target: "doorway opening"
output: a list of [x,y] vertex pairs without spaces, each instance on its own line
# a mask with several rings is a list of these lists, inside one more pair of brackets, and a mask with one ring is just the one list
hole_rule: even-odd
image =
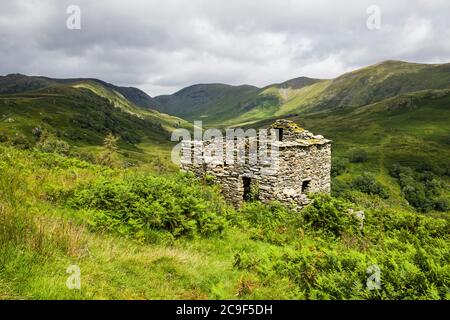
[[247,177],[242,177],[243,181],[243,200],[246,201],[252,201],[259,200],[259,189],[257,183],[254,179]]
[[251,178],[247,177],[243,177],[243,189],[244,187],[243,197],[244,201],[248,201],[250,200],[251,190]]

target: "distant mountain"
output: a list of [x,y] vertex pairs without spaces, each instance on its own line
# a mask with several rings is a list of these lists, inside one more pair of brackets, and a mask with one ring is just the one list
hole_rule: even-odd
[[329,82],[328,84],[320,94],[320,99],[315,106],[317,108],[329,108],[347,106],[360,106],[369,104],[402,94],[428,89],[443,89],[450,88],[450,64],[427,64],[411,63],[399,61],[386,61],[384,62],[350,72],[336,78]]
[[50,79],[43,77],[27,76],[20,74],[10,74],[5,76],[0,76],[0,94],[12,94],[41,89],[50,86],[55,82]]
[[203,120],[207,121],[224,117],[230,117],[230,113],[237,114],[236,110],[241,108],[241,102],[251,98],[257,94],[260,89],[251,85],[234,86],[223,84],[199,84],[187,87],[171,95],[164,95],[153,98],[157,103],[156,109],[163,112],[181,117],[190,120]]
[[387,61],[356,70],[342,75],[334,79],[313,79],[301,77],[260,88],[249,86],[234,87],[221,84],[207,84],[190,86],[172,95],[161,96],[153,98],[159,103],[156,108],[160,111],[179,116],[190,120],[201,119],[211,125],[226,125],[245,124],[269,118],[276,118],[308,113],[329,109],[341,108],[349,106],[362,106],[407,93],[430,89],[443,89],[450,88],[450,64],[423,64],[398,61]]
[[10,74],[6,76],[0,76],[0,94],[5,93],[17,93],[40,89],[57,84],[70,84],[84,82],[94,82],[122,94],[125,98],[137,106],[145,108],[153,108],[156,104],[153,98],[138,88],[117,86],[94,78],[78,78],[60,79],[37,76],[28,76],[21,74]]
[[425,64],[396,61],[385,61],[370,66],[346,73],[334,79],[313,79],[302,77],[260,88],[243,86],[235,87],[224,85],[197,85],[186,88],[173,95],[154,98],[159,103],[158,110],[180,115],[189,120],[203,120],[207,126],[222,127],[266,127],[279,118],[287,118],[316,133],[320,133],[333,140],[333,153],[335,158],[344,157],[354,148],[364,148],[370,155],[373,166],[378,167],[385,174],[392,164],[400,164],[419,169],[430,168],[439,174],[444,176],[450,172],[449,159],[450,153],[450,64]]
[[12,74],[5,76],[0,76],[0,131],[12,134],[21,133],[31,138],[32,128],[41,128],[55,133],[66,141],[81,145],[85,144],[90,145],[101,144],[106,133],[111,132],[121,137],[123,143],[131,145],[138,143],[147,137],[154,141],[167,141],[172,130],[179,127],[192,127],[189,123],[179,118],[165,114],[149,108],[153,103],[152,98],[137,88],[116,86],[97,79],[55,79],[44,77],[28,76],[20,74]]
[[269,87],[274,86],[281,89],[300,89],[307,86],[311,85],[322,80],[318,79],[316,79],[305,77],[298,77],[278,84],[274,84],[267,87]]
[[[248,85],[235,86],[223,84],[198,84],[187,87],[171,95],[158,96],[153,98],[137,88],[117,86],[97,79],[56,79],[15,74],[0,77],[0,122],[28,109],[34,116],[25,115],[23,119],[29,126],[44,123],[58,113],[63,114],[65,104],[72,106],[67,116],[73,118],[76,114],[85,119],[85,114],[78,114],[78,110],[73,108],[81,102],[92,101],[92,108],[106,103],[119,118],[126,114],[137,119],[146,121],[154,136],[167,136],[172,129],[179,127],[192,127],[192,120],[203,120],[206,126],[239,126],[259,125],[281,118],[291,118],[300,122],[304,119],[311,119],[318,115],[325,118],[329,117],[339,119],[345,115],[360,116],[359,112],[367,112],[376,105],[393,104],[393,109],[397,104],[401,109],[405,100],[421,96],[426,92],[437,94],[445,94],[450,87],[450,64],[423,64],[398,61],[386,61],[343,74],[335,79],[315,79],[300,77],[261,88]],[[426,93],[420,101],[424,105],[431,96]],[[134,126],[130,125],[124,132],[132,132]],[[110,123],[103,128],[114,129]],[[406,112],[412,115],[413,111],[406,108]],[[39,113],[34,115],[33,111],[39,109]],[[53,105],[58,105],[58,109],[53,110]],[[19,126],[7,125],[11,129]],[[17,104],[21,109],[11,107]],[[96,121],[92,118],[91,125]]]
[[181,117],[190,120],[203,120],[205,123],[218,122],[232,118],[248,112],[257,107],[267,108],[268,106],[277,105],[281,102],[278,97],[263,94],[265,90],[273,86],[280,90],[289,89],[299,89],[313,84],[322,80],[304,77],[300,77],[263,88],[248,85],[234,86],[223,84],[198,84],[187,87],[171,95],[164,95],[155,97],[156,109],[163,112]]

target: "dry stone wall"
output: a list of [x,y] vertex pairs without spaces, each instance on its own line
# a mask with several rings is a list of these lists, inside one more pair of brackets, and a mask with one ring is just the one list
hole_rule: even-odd
[[[256,198],[263,202],[276,200],[298,208],[305,206],[310,200],[307,194],[316,192],[325,193],[330,193],[331,153],[331,141],[321,136],[317,136],[299,127],[293,122],[285,120],[279,120],[270,126],[270,129],[277,129],[279,141],[270,140],[267,144],[269,150],[273,144],[279,151],[263,161],[260,156],[257,163],[250,163],[248,155],[243,162],[235,161],[231,163],[224,162],[218,163],[205,161],[203,152],[207,142],[189,140],[182,141],[182,152],[184,159],[181,164],[181,170],[193,172],[198,177],[210,177],[221,186],[222,193],[227,200],[237,207],[241,206],[246,199]],[[228,144],[232,143],[234,155],[238,153],[238,146],[234,142],[225,140],[223,144],[223,155]],[[247,146],[252,138],[247,138]],[[259,140],[258,145],[263,145]]]

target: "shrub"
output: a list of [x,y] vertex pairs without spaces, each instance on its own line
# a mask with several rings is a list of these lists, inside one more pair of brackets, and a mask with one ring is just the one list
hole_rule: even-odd
[[350,186],[348,183],[337,178],[331,180],[331,191],[333,196],[336,197],[340,197],[347,198],[347,194],[350,188]]
[[0,131],[0,143],[5,142],[9,141],[8,140],[8,136],[6,132],[2,131]]
[[427,165],[423,165],[418,172],[408,167],[404,167],[397,165],[393,165],[389,171],[390,175],[397,178],[403,194],[408,203],[419,211],[423,212],[427,212],[434,209],[440,211],[446,211],[450,209],[450,205],[446,199],[441,195],[442,191],[445,187],[433,172],[429,170],[431,168]]
[[450,222],[443,219],[432,218],[424,215],[411,212],[400,212],[402,211],[383,209],[385,210],[377,210],[366,216],[366,227],[371,228],[367,232],[374,234],[378,231],[382,230],[386,235],[393,236],[398,236],[398,231],[405,231],[404,236],[415,240],[414,237],[418,236],[421,241],[425,241],[430,238],[440,237],[444,237],[449,234],[450,228]]
[[46,137],[42,139],[37,143],[36,147],[39,151],[49,153],[55,153],[66,156],[69,155],[70,150],[70,146],[68,143],[53,136],[44,136]]
[[433,201],[427,196],[423,185],[419,183],[410,177],[401,177],[402,193],[403,191],[404,196],[408,203],[420,211],[425,212],[430,211],[433,207]]
[[449,211],[450,209],[450,203],[448,199],[442,197],[436,200],[435,199],[434,206],[435,210],[440,211]]
[[367,173],[364,173],[364,174],[354,179],[351,184],[351,187],[356,189],[364,193],[372,195],[377,195],[381,197],[382,198],[386,199],[390,196],[389,195],[384,186],[377,181],[373,176]]
[[[248,272],[253,272],[271,282],[287,279],[295,286],[288,288],[298,296],[310,299],[448,299],[448,281],[449,267],[448,246],[449,222],[443,219],[435,219],[414,213],[380,210],[367,212],[364,235],[359,235],[360,244],[367,244],[360,248],[349,248],[345,242],[346,238],[342,237],[333,241],[322,239],[316,235],[308,235],[296,246],[284,246],[258,252],[252,247],[237,252],[234,257],[234,268]],[[340,229],[348,233],[347,225],[352,230],[353,222],[344,220],[352,217],[345,214],[346,204],[329,196],[320,195],[305,210],[311,220],[307,227],[322,230],[339,222]],[[374,267],[380,271],[380,288],[371,291],[367,285],[370,276],[374,274]]]
[[404,174],[412,176],[413,175],[413,171],[412,169],[408,167],[404,167],[397,164],[393,164],[389,169],[389,174],[393,177],[399,179],[401,174]]
[[16,134],[12,136],[9,140],[12,146],[19,147],[17,148],[24,149],[28,149],[31,147],[31,143],[25,135],[20,133],[16,133]]
[[369,158],[369,156],[366,150],[358,148],[358,149],[351,149],[348,155],[349,157],[349,161],[353,163],[361,163],[366,162]]
[[209,174],[205,174],[203,178],[204,183],[208,185],[212,185],[214,184],[216,179],[214,175]]
[[333,158],[332,163],[331,172],[331,176],[334,177],[335,177],[344,173],[347,171],[348,161],[348,159],[344,158]]
[[259,185],[257,182],[253,181],[250,184],[250,189],[248,194],[247,195],[246,201],[258,201],[260,192]]
[[338,237],[344,233],[353,234],[357,233],[360,221],[354,216],[348,213],[349,203],[348,203],[325,194],[321,195],[315,195],[311,204],[310,204],[302,211],[303,219],[307,226],[315,230],[320,230]]
[[272,229],[280,225],[287,225],[290,221],[295,213],[291,211],[280,203],[275,201],[267,204],[264,204],[260,202],[253,202],[245,203],[243,207],[240,212],[247,221],[252,224],[260,226],[264,228]]
[[291,210],[280,203],[275,201],[267,204],[264,204],[258,201],[245,203],[239,214],[248,224],[247,228],[250,230],[252,239],[261,240],[273,243],[281,244],[292,239],[292,235],[299,226],[301,222],[299,213]]
[[210,188],[201,185],[191,177],[184,175],[169,178],[136,174],[128,177],[124,180],[119,182],[103,180],[75,191],[74,196],[68,203],[73,207],[91,209],[93,213],[90,223],[95,229],[105,229],[136,238],[141,241],[148,241],[155,235],[154,231],[167,231],[176,237],[184,235],[194,236],[199,235],[208,235],[222,231],[226,224],[227,207],[216,193]]
[[92,152],[86,151],[74,151],[76,152],[71,152],[70,156],[90,163],[95,163],[95,156]]
[[50,169],[63,169],[84,168],[93,168],[92,165],[84,161],[74,158],[67,157],[54,153],[34,153],[33,155],[36,160],[36,163],[45,168]]

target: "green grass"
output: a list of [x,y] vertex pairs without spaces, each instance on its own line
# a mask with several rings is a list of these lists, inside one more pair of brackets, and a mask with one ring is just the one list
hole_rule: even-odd
[[[68,190],[79,184],[96,180],[99,175],[121,180],[126,173],[87,164],[76,160],[72,162],[60,156],[44,155],[46,162],[41,162],[39,153],[1,147],[1,181],[0,204],[2,223],[2,246],[0,250],[0,284],[0,298],[50,299],[175,299],[236,298],[242,279],[246,279],[247,273],[233,270],[234,253],[245,245],[262,250],[271,245],[252,241],[238,229],[232,228],[222,235],[208,238],[181,239],[170,245],[147,244],[143,245],[134,241],[101,232],[91,232],[87,224],[88,218],[83,210],[77,211],[56,204],[52,195],[55,190]],[[70,290],[65,286],[67,266],[75,263],[82,269],[82,291]],[[262,297],[271,298],[271,290],[262,288]],[[48,160],[48,156],[55,159],[53,166]],[[278,287],[280,293],[285,287]],[[11,228],[6,233],[5,227]]]
[[[353,193],[361,205],[342,202],[325,202],[299,216],[278,205],[267,206],[255,203],[248,206],[241,212],[234,212],[230,207],[227,226],[222,232],[206,236],[161,237],[148,241],[135,240],[133,233],[119,235],[115,232],[92,227],[92,210],[83,207],[76,209],[67,206],[66,202],[77,188],[90,190],[91,186],[104,178],[121,183],[146,169],[111,169],[56,155],[18,149],[0,145],[0,241],[0,298],[5,299],[303,299],[403,299],[440,299],[449,297],[445,290],[450,280],[449,255],[448,220],[429,218],[405,210],[393,209],[380,199],[357,192]],[[365,286],[367,266],[376,263],[382,270],[383,290],[370,292]],[[346,206],[357,208],[365,203],[370,204],[366,208],[365,231],[361,234],[346,213]],[[81,290],[69,290],[65,285],[68,275],[65,270],[74,263],[81,268]],[[194,181],[188,188],[198,187],[200,192],[216,192],[210,187]],[[159,178],[172,179],[172,173],[167,172]]]
[[[47,81],[32,83],[34,91],[0,94],[0,299],[341,299],[450,299],[449,210],[415,208],[409,201],[412,189],[426,189],[428,198],[450,200],[450,130],[450,98],[447,65],[427,65],[387,62],[350,73],[329,81],[319,81],[300,88],[286,88],[280,85],[269,86],[260,91],[252,87],[230,88],[224,96],[221,85],[214,86],[213,99],[196,109],[192,116],[207,119],[207,125],[225,124],[266,127],[277,117],[287,117],[309,130],[333,140],[333,168],[340,162],[341,166],[332,181],[333,194],[339,199],[324,197],[299,214],[275,204],[249,203],[239,212],[225,205],[216,188],[195,180],[177,180],[177,167],[169,161],[173,143],[168,141],[169,132],[178,126],[193,128],[182,120],[154,111],[137,108],[118,91],[91,81],[48,86]],[[82,151],[94,155],[104,152],[103,139],[110,130],[120,138],[118,155],[121,165],[110,168],[83,161]],[[35,126],[44,129],[70,144],[69,156],[39,152],[32,130]],[[173,226],[182,221],[188,229],[198,222],[201,228],[208,219],[208,209],[224,219],[219,232],[175,234]],[[371,291],[366,288],[367,267],[374,264],[382,269],[382,290]],[[81,267],[81,291],[66,288],[67,267],[73,263]],[[97,206],[83,198],[77,207],[70,204],[79,191],[117,205],[117,209]],[[200,95],[208,94],[209,86],[200,86],[179,94],[190,103],[197,103]],[[127,195],[113,190],[127,190],[143,175],[157,177],[144,183],[145,194],[134,191]],[[365,211],[364,230],[358,230],[359,223],[348,215],[348,208]],[[392,175],[392,165],[401,165],[406,175],[399,178]],[[144,215],[155,218],[149,225],[141,224]],[[195,199],[190,198],[185,190],[194,190]],[[112,220],[97,220],[104,214]],[[222,210],[212,210],[220,204]]]

